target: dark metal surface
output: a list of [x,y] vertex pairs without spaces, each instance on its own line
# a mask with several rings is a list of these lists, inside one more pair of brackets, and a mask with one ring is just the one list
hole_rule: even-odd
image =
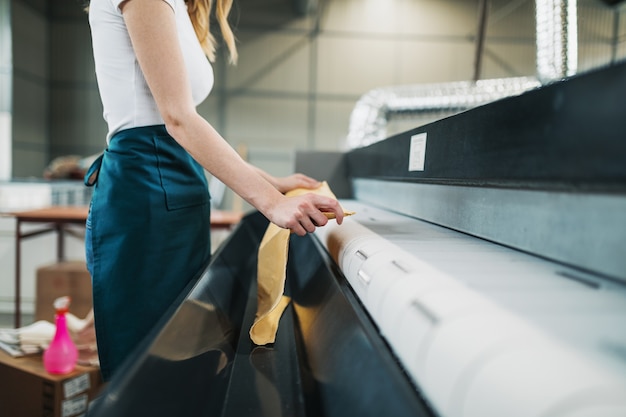
[[[624,225],[626,221],[626,107],[622,104],[626,95],[626,62],[580,75],[512,97],[500,100],[403,133],[367,147],[347,152],[348,177],[352,180],[354,200],[385,208],[539,256],[608,279],[626,282],[626,258],[622,255],[626,237]],[[409,171],[412,135],[426,135],[423,171]]]
[[256,311],[256,251],[268,222],[256,212],[246,217],[215,256],[192,290],[158,327],[141,348],[130,357],[123,372],[115,375],[90,411],[89,416],[222,416],[226,417],[265,416],[314,416],[343,417],[348,415],[369,416],[430,416],[430,412],[394,358],[332,262],[314,238],[291,236],[286,294],[292,297],[292,302],[283,315],[275,344],[265,347],[254,347],[247,334]]
[[334,195],[339,199],[345,199],[352,198],[352,184],[348,177],[346,158],[346,154],[342,152],[307,150],[297,150],[295,154],[295,171],[306,174],[321,181],[327,181]]
[[[626,194],[626,141],[623,136],[626,123],[626,108],[623,104],[626,93],[626,61],[618,65],[591,72],[533,90],[516,97],[510,97],[472,109],[460,114],[413,129],[364,148],[353,150],[347,154],[348,174],[349,178],[372,178],[386,180],[461,185],[573,191],[586,190]],[[411,136],[422,133],[427,133],[424,171],[409,171],[409,160]]]

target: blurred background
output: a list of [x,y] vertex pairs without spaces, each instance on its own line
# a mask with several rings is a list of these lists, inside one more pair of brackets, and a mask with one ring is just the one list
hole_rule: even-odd
[[[537,76],[536,5],[539,0],[236,0],[231,15],[241,55],[237,67],[227,66],[223,47],[214,66],[216,80],[214,91],[198,110],[237,148],[252,162],[277,176],[292,173],[295,150],[345,150],[351,114],[358,100],[375,88]],[[83,0],[0,0],[0,180],[37,179],[53,159],[67,155],[89,156],[103,151],[106,130],[94,72],[89,28]],[[626,23],[624,8],[599,0],[560,1],[576,5],[577,73],[615,62],[626,57]],[[447,114],[434,112],[389,121],[386,134],[403,131]]]

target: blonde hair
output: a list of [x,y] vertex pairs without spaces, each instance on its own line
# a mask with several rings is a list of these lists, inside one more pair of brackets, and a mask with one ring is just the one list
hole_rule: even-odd
[[[210,33],[210,15],[213,5],[213,0],[185,0],[193,27],[197,37],[201,44],[203,50],[211,62],[214,62],[217,43],[214,36]],[[232,7],[233,0],[216,0],[215,7],[215,15],[217,19],[223,39],[226,44],[230,54],[230,64],[236,64],[238,56],[234,35],[228,21],[228,16]]]

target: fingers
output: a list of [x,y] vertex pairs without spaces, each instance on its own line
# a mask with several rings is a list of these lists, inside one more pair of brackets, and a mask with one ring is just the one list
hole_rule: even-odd
[[[335,218],[338,225],[339,224],[343,223],[344,213],[343,209],[339,203],[336,199],[323,196],[317,196],[321,198],[316,203],[316,207],[321,211],[325,218],[324,222],[319,225],[325,225],[329,218]],[[325,213],[331,213],[335,215],[330,217],[323,214]]]
[[296,181],[297,182],[296,187],[306,188],[310,189],[318,187],[320,185],[319,181],[303,174],[298,173],[293,175]]
[[344,217],[344,211],[340,204],[337,201],[336,204],[333,208],[333,212],[335,213],[335,221],[336,221],[338,225],[341,225],[343,221]]
[[303,217],[298,220],[294,220],[293,222],[286,224],[286,228],[291,230],[291,232],[296,234],[299,236],[304,236],[308,233],[313,233],[316,228],[315,224],[309,218]]
[[[299,210],[301,215],[298,218],[298,225],[305,231],[304,234],[314,232],[317,227],[324,226],[329,222],[328,217],[323,213],[333,213],[339,225],[343,220],[343,210],[336,199],[315,194],[307,194],[301,197],[302,201]],[[301,232],[300,228],[296,226],[296,229],[291,229],[296,233]]]
[[306,194],[289,197],[285,197],[270,217],[273,222],[279,226],[290,230],[297,235],[302,236],[314,232],[316,228],[327,224],[330,218],[334,217],[339,225],[343,221],[344,213],[342,208],[335,198],[313,193]]
[[315,179],[307,176],[303,174],[298,173],[286,177],[276,178],[276,182],[275,185],[278,190],[284,193],[297,189],[304,189],[308,190],[317,188],[322,184]]
[[306,196],[294,197],[298,201],[290,223],[286,226],[293,232],[300,236],[304,236],[308,233],[313,233],[317,226],[323,225],[328,221],[325,217],[315,205],[311,198],[312,195],[304,195]]

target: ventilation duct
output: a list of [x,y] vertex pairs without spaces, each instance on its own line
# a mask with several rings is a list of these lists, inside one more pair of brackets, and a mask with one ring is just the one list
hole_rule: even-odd
[[349,148],[359,148],[387,138],[387,125],[390,118],[394,115],[400,115],[407,116],[443,110],[452,113],[458,112],[505,97],[519,94],[539,85],[538,81],[532,77],[510,78],[459,82],[423,85],[399,86],[372,90],[363,96],[357,103],[351,114],[347,144]]
[[576,0],[536,0],[536,54],[537,76],[542,83],[574,75],[577,69],[577,54],[578,50],[577,39],[577,11]]
[[577,67],[577,19],[576,0],[536,0],[536,5],[537,77],[521,77],[446,83],[397,86],[372,90],[362,96],[356,104],[351,114],[347,142],[349,148],[363,147],[387,138],[387,126],[390,119],[397,115],[409,117],[438,111],[453,114],[509,96],[517,95],[546,83],[575,74]]

